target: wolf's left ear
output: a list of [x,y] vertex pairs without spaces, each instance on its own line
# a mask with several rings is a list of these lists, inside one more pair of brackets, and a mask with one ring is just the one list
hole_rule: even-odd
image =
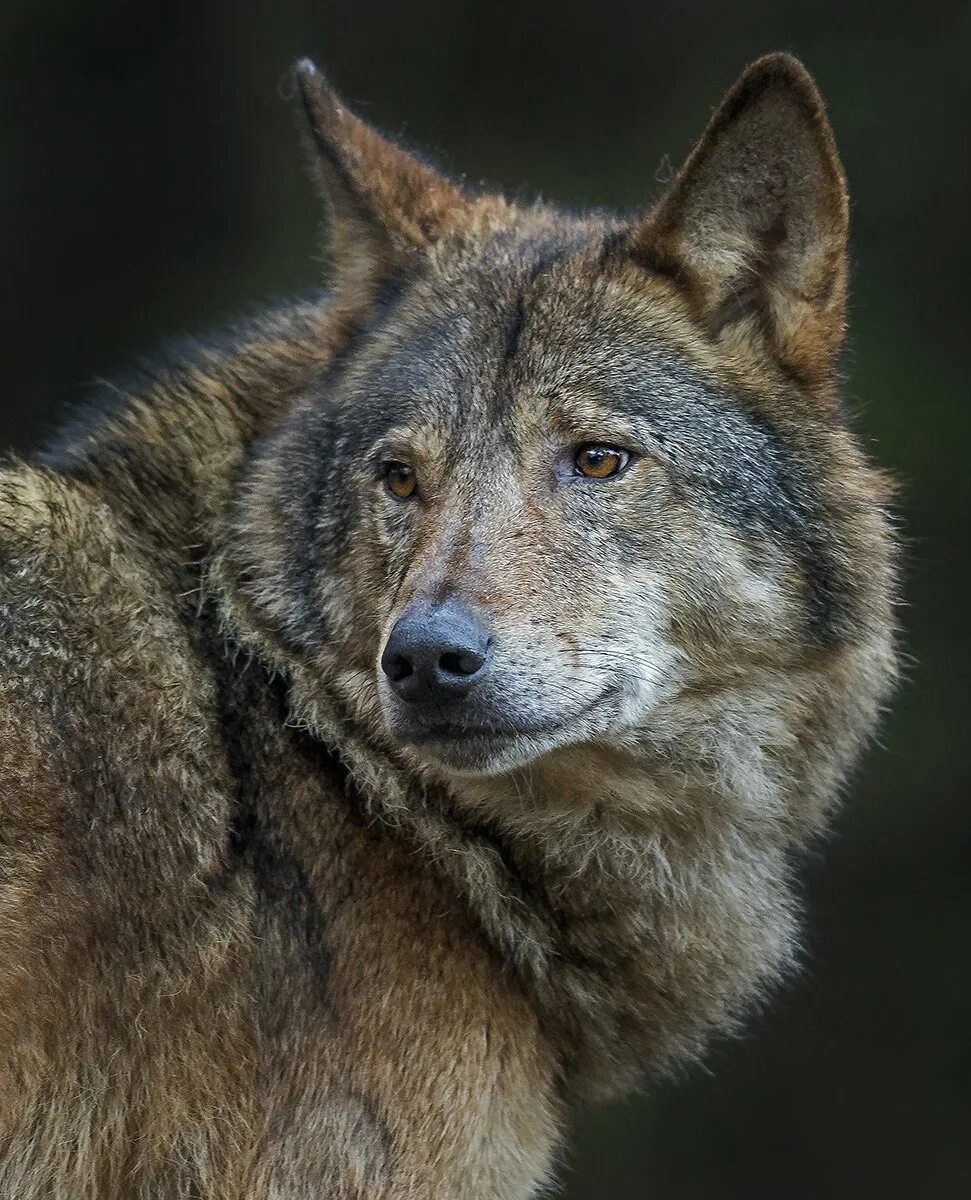
[[786,54],[772,54],[752,64],[728,93],[667,194],[634,232],[632,250],[640,260],[684,285],[697,313],[712,335],[741,353],[770,354],[809,385],[825,385],[832,377],[844,325],[848,209],[844,178],[821,96],[803,65]]
[[348,298],[366,299],[380,283],[417,253],[468,223],[478,202],[457,186],[372,129],[348,109],[309,59],[298,61],[294,70],[313,170],[329,208],[329,239],[338,293],[349,293]]

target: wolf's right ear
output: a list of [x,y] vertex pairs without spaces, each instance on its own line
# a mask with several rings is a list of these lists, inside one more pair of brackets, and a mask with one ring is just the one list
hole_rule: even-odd
[[458,186],[376,132],[346,107],[311,61],[305,58],[296,64],[294,72],[313,172],[328,206],[330,252],[335,272],[337,293],[353,300],[365,300],[382,281],[448,233],[458,231],[470,222],[479,203]]

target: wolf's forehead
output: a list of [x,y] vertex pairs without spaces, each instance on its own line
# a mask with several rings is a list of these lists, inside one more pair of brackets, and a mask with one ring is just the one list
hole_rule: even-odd
[[361,351],[345,380],[352,400],[359,400],[367,427],[416,421],[442,427],[482,420],[497,425],[583,402],[623,417],[662,420],[687,407],[697,413],[699,402],[724,400],[711,378],[691,366],[648,320],[636,320],[612,307],[604,295],[589,294],[550,272],[551,278],[529,278],[495,273],[455,282],[455,287],[405,299]]
[[477,411],[493,420],[506,418],[524,396],[554,389],[567,373],[580,374],[589,361],[591,336],[588,308],[561,278],[563,272],[548,266],[517,263],[501,269],[469,269],[451,276],[432,278],[399,298],[362,349],[346,379],[352,390],[399,412],[447,420],[456,417],[467,419]]

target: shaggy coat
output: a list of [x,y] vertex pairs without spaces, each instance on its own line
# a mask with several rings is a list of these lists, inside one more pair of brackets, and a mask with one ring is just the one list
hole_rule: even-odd
[[[728,95],[668,193],[646,217],[576,217],[474,193],[442,176],[353,117],[306,61],[295,72],[310,160],[329,209],[332,291],[267,315],[118,388],[39,457],[0,470],[0,1198],[12,1200],[525,1200],[543,1189],[574,1102],[618,1094],[729,1029],[793,960],[792,856],[819,827],[872,729],[893,677],[892,552],[882,479],[863,458],[835,394],[845,303],[846,192],[830,129],[814,85],[798,62],[776,55],[752,65]],[[386,662],[389,638],[409,612],[460,604],[488,629],[488,672],[472,698],[431,708],[404,702]]]

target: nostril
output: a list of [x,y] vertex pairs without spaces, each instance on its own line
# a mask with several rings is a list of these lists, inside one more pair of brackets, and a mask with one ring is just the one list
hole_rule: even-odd
[[412,663],[401,654],[386,656],[382,663],[382,668],[392,683],[400,682],[412,674],[414,670]]
[[440,670],[448,674],[464,676],[471,676],[480,670],[485,661],[484,656],[474,651],[468,650],[461,651],[447,651],[440,656],[439,663]]

